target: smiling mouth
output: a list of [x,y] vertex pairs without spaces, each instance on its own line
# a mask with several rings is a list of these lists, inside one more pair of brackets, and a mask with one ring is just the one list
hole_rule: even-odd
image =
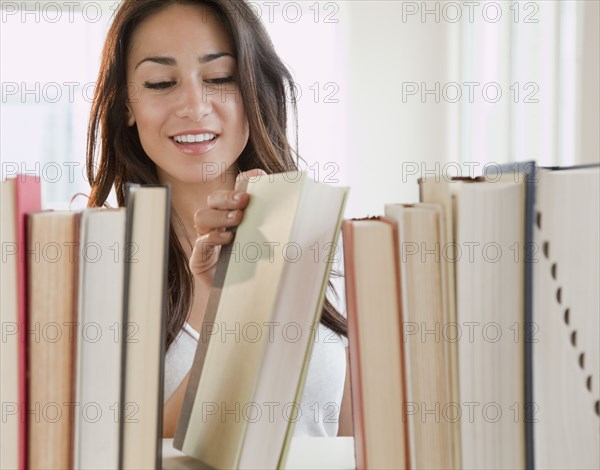
[[173,141],[179,144],[184,144],[203,143],[212,141],[217,138],[217,135],[212,133],[203,133],[199,134],[189,134],[173,136],[171,138]]

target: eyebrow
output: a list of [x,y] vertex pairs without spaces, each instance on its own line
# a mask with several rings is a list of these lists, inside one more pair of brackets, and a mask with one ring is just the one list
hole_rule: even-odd
[[[136,70],[143,62],[149,62],[156,63],[162,65],[172,66],[176,65],[176,61],[173,57],[153,56],[142,59],[135,67]],[[231,57],[235,59],[234,55],[228,52],[219,52],[217,53],[207,54],[199,57],[199,63],[204,64],[208,63],[223,57]]]

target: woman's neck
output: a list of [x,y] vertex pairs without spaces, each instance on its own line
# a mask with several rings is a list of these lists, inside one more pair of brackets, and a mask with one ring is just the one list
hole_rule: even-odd
[[194,215],[196,211],[207,207],[207,200],[209,195],[215,191],[220,190],[234,190],[237,173],[237,169],[228,169],[225,173],[209,181],[197,183],[187,183],[171,179],[168,175],[163,175],[159,173],[159,178],[162,184],[171,184],[171,200],[172,206],[179,220],[174,223],[174,229],[186,253],[190,256],[192,247],[197,236],[194,227]]

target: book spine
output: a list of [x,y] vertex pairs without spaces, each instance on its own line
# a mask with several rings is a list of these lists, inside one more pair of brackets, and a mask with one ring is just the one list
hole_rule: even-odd
[[354,248],[353,225],[351,221],[345,220],[342,224],[342,229],[346,286],[347,319],[348,323],[348,344],[350,359],[350,374],[352,398],[352,410],[355,450],[356,469],[367,469],[367,450],[365,444],[363,402],[361,386],[362,381],[360,357],[359,353],[360,349],[358,330],[358,312],[356,294],[356,284],[354,258]]
[[164,235],[164,249],[162,287],[162,312],[160,328],[160,363],[157,408],[157,426],[156,461],[155,468],[159,470],[162,468],[162,445],[163,423],[164,382],[165,368],[166,341],[167,337],[167,319],[168,313],[167,309],[168,305],[167,300],[168,284],[170,232],[171,186],[165,185],[165,192]]
[[26,410],[28,402],[28,383],[27,378],[29,369],[28,365],[26,340],[28,305],[27,295],[28,275],[26,258],[25,253],[28,242],[27,235],[27,219],[26,214],[41,211],[41,186],[39,177],[30,175],[17,175],[16,182],[17,245],[21,251],[17,261],[18,315],[19,346],[18,353],[19,387],[19,439],[19,469],[24,470],[28,469],[27,449],[28,431]]
[[[408,362],[405,349],[404,333],[405,309],[407,294],[405,291],[405,279],[403,279],[403,270],[401,269],[400,246],[400,231],[398,222],[389,216],[381,216],[380,220],[389,224],[392,228],[393,240],[394,240],[393,255],[397,276],[398,307],[397,308],[399,315],[398,323],[400,327],[398,333],[399,342],[400,362],[403,366],[401,371],[402,389],[402,411],[405,412],[405,404],[408,400],[408,394],[407,383],[409,376],[409,371]],[[411,463],[415,455],[411,442],[409,428],[409,422],[407,419],[404,428],[404,441],[403,445],[406,450],[405,455],[405,468],[408,469],[412,468]]]
[[[231,255],[234,246],[233,242],[222,247],[219,254],[219,257],[213,278],[212,288],[208,299],[196,352],[190,374],[187,388],[181,410],[178,425],[174,436],[173,447],[178,450],[182,451],[190,421],[192,411],[209,345],[210,339],[213,335],[211,334],[206,335],[205,331],[212,331],[214,325]],[[247,191],[248,179],[242,179],[235,188],[240,191]]]

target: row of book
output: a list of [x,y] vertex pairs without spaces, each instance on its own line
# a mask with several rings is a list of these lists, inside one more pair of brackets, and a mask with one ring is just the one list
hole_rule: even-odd
[[441,175],[420,179],[420,203],[385,205],[385,216],[344,221],[343,232],[357,468],[464,468],[468,469],[527,468],[600,468],[600,409],[600,323],[599,319],[600,253],[600,167],[538,168],[534,162],[510,164],[476,178],[448,178]]
[[164,352],[165,291],[169,209],[169,192],[167,187],[129,187],[127,209],[89,209],[82,211],[41,211],[40,180],[34,176],[20,176],[1,182],[2,225],[1,317],[3,336],[1,344],[1,382],[2,409],[0,467],[7,468],[154,468],[160,456],[162,432],[162,364]]
[[[501,167],[478,178],[429,177],[420,181],[420,204],[387,204],[384,216],[342,221],[348,190],[311,181],[305,174],[294,172],[251,179],[245,187],[252,197],[234,241],[221,252],[173,446],[212,468],[285,468],[297,412],[251,414],[263,404],[299,404],[339,232],[343,236],[356,466],[362,468],[598,468],[599,328],[599,167],[542,169],[530,162]],[[2,386],[3,414],[0,437],[2,468],[161,468],[161,450],[169,193],[166,187],[130,187],[126,209],[90,209],[80,212],[40,212],[39,183],[29,176],[2,183]],[[299,336],[270,335],[270,325],[293,325]],[[215,335],[215,325],[229,332],[252,326],[252,336]]]

